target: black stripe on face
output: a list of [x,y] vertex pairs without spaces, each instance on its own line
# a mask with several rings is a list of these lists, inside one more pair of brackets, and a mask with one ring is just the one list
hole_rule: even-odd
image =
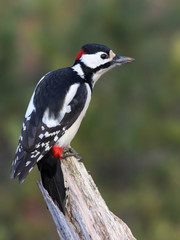
[[91,71],[94,73],[95,73],[103,69],[108,69],[111,65],[111,61],[106,63],[102,65],[101,65]]

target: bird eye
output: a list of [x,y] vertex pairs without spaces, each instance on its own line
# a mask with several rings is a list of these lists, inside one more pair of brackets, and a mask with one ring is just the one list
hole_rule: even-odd
[[108,55],[106,54],[101,54],[101,58],[104,59],[108,58]]

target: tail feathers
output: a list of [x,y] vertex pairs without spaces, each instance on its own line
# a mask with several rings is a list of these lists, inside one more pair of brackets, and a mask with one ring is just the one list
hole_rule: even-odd
[[[28,174],[32,169],[36,163],[37,161],[37,159],[31,159],[30,154],[30,153],[23,151],[21,155],[16,156],[16,158],[13,163],[10,176],[12,178],[18,178],[20,183],[22,183]],[[30,159],[32,160],[29,160]]]
[[58,206],[63,213],[65,213],[65,194],[66,192],[64,184],[64,180],[62,171],[61,167],[61,163],[59,159],[60,158],[55,158],[51,152],[50,150],[38,163],[38,167],[41,173],[42,182],[45,189],[46,189],[53,200]]

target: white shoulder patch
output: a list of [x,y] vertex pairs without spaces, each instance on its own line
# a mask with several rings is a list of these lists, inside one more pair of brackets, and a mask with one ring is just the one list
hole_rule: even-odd
[[48,107],[44,113],[43,118],[42,120],[45,125],[50,128],[59,125],[65,114],[71,112],[71,106],[69,105],[70,103],[73,99],[80,85],[79,83],[76,83],[71,86],[70,87],[65,97],[65,99],[63,105],[63,106],[60,111],[57,117],[55,117],[52,113],[50,117],[49,110],[49,108]]
[[84,79],[84,73],[80,65],[81,64],[77,64],[72,67],[72,68],[80,77]]
[[76,120],[71,126],[71,127],[67,129],[62,129],[65,131],[64,135],[61,136],[57,143],[60,147],[65,147],[70,146],[70,144],[72,140],[76,134],[84,117],[88,107],[91,99],[91,95],[92,93],[90,87],[88,83],[85,83],[87,91],[87,96],[85,104],[83,109],[80,114]]

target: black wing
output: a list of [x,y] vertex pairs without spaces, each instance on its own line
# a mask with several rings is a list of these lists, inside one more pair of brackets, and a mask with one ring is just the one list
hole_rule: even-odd
[[[55,120],[59,123],[53,127],[48,127],[42,120],[46,109],[42,107],[43,105],[43,100],[48,101],[47,96],[49,90],[47,87],[43,89],[43,86],[48,83],[40,81],[42,82],[39,85],[36,90],[36,92],[39,91],[38,94],[35,94],[36,98],[34,100],[34,108],[30,116],[26,117],[24,121],[22,130],[14,161],[13,162],[11,173],[11,177],[14,178],[18,177],[21,183],[33,167],[44,155],[48,153],[50,149],[54,146],[57,141],[65,132],[76,120],[80,114],[86,102],[87,96],[87,88],[85,83],[79,83],[77,90],[72,100],[68,105],[72,111],[65,113],[62,119],[58,119],[61,113],[63,106],[63,100],[69,88],[67,87],[65,92],[61,91],[60,102],[57,101],[57,94],[54,105],[54,109],[49,113],[49,117],[53,116]],[[52,100],[52,96],[48,95],[48,97]],[[54,92],[51,88],[51,90],[53,96]],[[42,106],[37,106],[41,103]],[[57,110],[59,105],[59,112]],[[57,91],[57,85],[56,88]]]

